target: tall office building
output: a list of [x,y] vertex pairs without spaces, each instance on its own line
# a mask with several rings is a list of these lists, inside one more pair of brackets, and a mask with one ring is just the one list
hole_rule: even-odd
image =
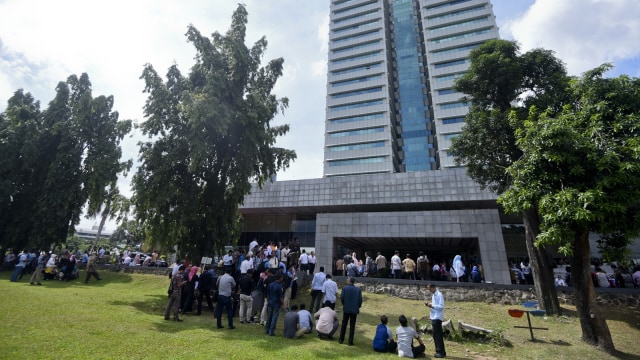
[[463,95],[452,90],[453,82],[469,68],[469,51],[490,39],[499,38],[490,0],[332,0],[330,10],[330,34],[327,85],[324,177],[367,174],[408,172],[443,169],[456,166],[448,150],[452,140],[461,130],[469,106],[459,100]]

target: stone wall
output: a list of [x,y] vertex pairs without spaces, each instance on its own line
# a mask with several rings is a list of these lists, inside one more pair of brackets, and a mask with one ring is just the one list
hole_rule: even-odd
[[[518,305],[525,301],[536,301],[535,287],[519,285],[477,284],[469,283],[435,282],[445,296],[446,300],[455,302],[460,301],[483,302],[507,305]],[[356,285],[366,292],[391,295],[402,298],[419,300],[430,299],[431,295],[427,287],[427,283],[422,281],[374,279],[368,278],[358,278]],[[640,306],[640,289],[612,289],[596,288],[597,302],[603,306]],[[558,296],[561,304],[574,305],[574,296],[572,287],[558,290]]]

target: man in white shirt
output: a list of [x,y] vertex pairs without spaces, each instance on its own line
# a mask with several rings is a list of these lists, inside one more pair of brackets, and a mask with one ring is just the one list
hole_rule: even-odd
[[230,268],[232,271],[231,273],[233,273],[233,260],[232,250],[229,250],[227,254],[223,256],[223,264],[225,269]]
[[430,307],[430,317],[432,324],[434,344],[435,344],[435,351],[434,358],[446,358],[446,352],[443,337],[442,323],[444,320],[444,311],[445,305],[444,298],[441,292],[436,288],[435,284],[432,283],[428,285],[429,290],[432,294],[432,302],[425,302],[425,306]]
[[307,252],[303,249],[299,260],[300,266],[300,270],[304,272],[306,274],[308,274],[309,267],[308,254],[305,253]]
[[240,266],[240,270],[241,274],[246,274],[249,269],[253,269],[253,252],[249,251],[246,258],[245,259],[241,264]]
[[400,279],[402,276],[402,262],[400,257],[399,256],[399,251],[396,250],[394,256],[392,256],[391,261],[391,269],[393,273],[394,279]]
[[332,309],[335,309],[335,305],[337,297],[338,290],[337,283],[332,280],[332,276],[330,274],[326,274],[326,279],[324,283],[322,288],[322,292],[324,295],[323,304],[329,302]]

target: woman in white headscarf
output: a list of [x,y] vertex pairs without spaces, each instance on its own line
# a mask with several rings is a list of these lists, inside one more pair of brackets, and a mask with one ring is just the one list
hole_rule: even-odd
[[457,282],[461,282],[461,280],[463,277],[465,272],[464,265],[463,263],[460,255],[456,255],[454,258],[453,263],[453,267],[455,271],[457,280]]

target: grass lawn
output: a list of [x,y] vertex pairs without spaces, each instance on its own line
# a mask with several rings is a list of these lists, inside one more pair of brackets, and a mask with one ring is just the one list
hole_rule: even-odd
[[[204,311],[201,317],[185,315],[182,323],[163,320],[163,314],[167,301],[168,280],[166,276],[101,272],[102,281],[91,280],[87,286],[83,283],[85,272],[81,271],[81,278],[71,282],[45,281],[43,286],[30,286],[26,274],[19,283],[10,283],[10,272],[0,272],[0,359],[9,359],[239,359],[390,359],[396,356],[374,353],[370,346],[380,314],[387,314],[392,329],[398,326],[397,318],[400,314],[420,318],[428,314],[422,301],[400,299],[385,295],[365,293],[363,307],[357,320],[355,346],[340,345],[337,341],[318,340],[313,334],[297,340],[283,339],[282,334],[282,313],[276,331],[281,336],[267,337],[261,325],[236,324],[236,329],[216,329],[213,317]],[[504,338],[503,346],[494,341],[444,339],[449,359],[586,359],[602,360],[619,358],[640,359],[640,309],[627,307],[604,309],[616,348],[622,352],[615,358],[583,343],[580,339],[581,330],[574,307],[565,305],[566,317],[532,318],[533,327],[549,327],[548,331],[534,330],[535,342],[530,341],[529,329],[516,329],[513,325],[526,325],[526,316],[518,319],[509,317],[506,310],[514,306],[448,301],[445,316],[452,319],[501,332]],[[310,302],[309,289],[301,291],[292,303]],[[433,341],[426,335],[427,359],[433,354]],[[340,305],[336,309],[341,317]]]

